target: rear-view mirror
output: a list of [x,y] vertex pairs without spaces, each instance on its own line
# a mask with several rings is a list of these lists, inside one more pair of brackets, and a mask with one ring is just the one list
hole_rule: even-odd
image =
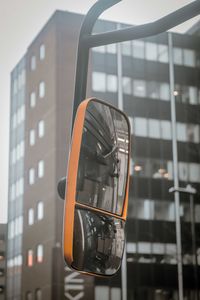
[[81,272],[103,276],[110,276],[115,274],[120,267],[123,254],[125,240],[124,233],[124,228],[127,212],[129,173],[130,145],[130,129],[128,119],[124,113],[112,106],[106,103],[96,99],[89,99],[82,102],[78,108],[74,126],[68,165],[68,169],[66,182],[63,241],[65,260],[70,267]]

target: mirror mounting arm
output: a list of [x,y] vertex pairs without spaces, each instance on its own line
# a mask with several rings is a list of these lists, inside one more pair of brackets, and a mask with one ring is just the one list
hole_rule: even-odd
[[107,9],[111,7],[122,0],[99,0],[93,5],[85,17],[80,31],[78,47],[76,70],[74,101],[73,112],[72,129],[78,105],[84,100],[86,96],[87,78],[88,67],[89,53],[89,49],[93,47],[137,39],[152,36],[161,33],[174,27],[200,14],[200,1],[198,0],[194,1],[191,3],[154,22],[142,25],[134,26],[119,30],[98,34],[92,34],[92,30],[99,16]]

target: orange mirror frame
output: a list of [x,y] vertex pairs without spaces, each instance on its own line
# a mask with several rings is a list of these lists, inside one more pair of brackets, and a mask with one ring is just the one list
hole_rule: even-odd
[[[130,144],[130,128],[129,121],[126,115],[116,108],[100,100],[91,98],[84,101],[79,105],[76,116],[73,129],[66,181],[66,188],[65,197],[63,241],[64,257],[68,266],[82,273],[90,274],[98,276],[111,276],[115,274],[120,267],[123,254],[125,240],[124,233],[124,227],[127,215],[129,180]],[[85,143],[86,151],[83,147],[83,137],[88,131],[92,132],[94,138],[97,135],[95,146],[88,150],[91,139],[86,139]],[[77,189],[80,180],[81,182],[85,171],[88,186],[84,192]],[[101,176],[96,175],[99,164],[101,171]],[[108,148],[106,154],[102,155],[103,151],[103,147]],[[84,165],[84,172],[80,171],[81,163]],[[88,153],[83,157],[82,152]],[[98,196],[100,199],[100,205],[97,200]],[[115,139],[113,136],[112,132],[115,132]],[[85,168],[85,164],[90,167]],[[115,130],[118,125],[118,131]],[[110,136],[107,132],[111,132]],[[97,150],[93,149],[97,146]]]

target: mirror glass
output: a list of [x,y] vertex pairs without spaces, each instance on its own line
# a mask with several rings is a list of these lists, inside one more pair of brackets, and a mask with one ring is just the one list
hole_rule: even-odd
[[112,275],[116,273],[120,266],[123,253],[124,245],[124,221],[120,219],[91,211],[83,209],[77,209],[76,207],[75,212],[74,234],[73,239],[73,261],[72,266],[76,269],[80,271],[90,272],[95,273],[101,275]]
[[81,147],[79,161],[78,173],[76,189],[76,201],[84,204],[120,215],[122,214],[124,200],[128,175],[129,141],[129,127],[127,119],[121,112],[114,108],[100,102],[93,100],[87,106],[83,130]]

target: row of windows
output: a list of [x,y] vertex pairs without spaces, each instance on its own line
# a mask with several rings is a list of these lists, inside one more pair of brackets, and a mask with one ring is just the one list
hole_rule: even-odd
[[40,245],[37,245],[36,250],[36,256],[34,261],[34,251],[31,249],[30,248],[27,252],[27,265],[28,267],[32,267],[34,264],[34,262],[38,263],[42,263],[44,258],[44,248],[42,244],[38,244]]
[[11,164],[14,164],[19,160],[24,157],[24,149],[25,151],[24,147],[25,149],[24,141],[21,141],[21,142],[17,144],[15,148],[11,151]]
[[[172,180],[173,178],[173,162],[171,161],[162,161],[154,159],[142,158],[138,158],[134,163],[131,159],[131,164],[130,173],[136,176],[138,176],[157,179],[164,178],[162,179]],[[181,181],[192,182],[200,182],[200,165],[196,163],[179,162],[178,165],[179,178]]]
[[[171,123],[170,121],[153,119],[149,119],[140,117],[136,117],[134,118],[130,117],[129,119],[130,121],[132,133],[136,136],[154,138],[158,139],[171,140],[172,138],[172,134]],[[200,141],[200,126],[195,124],[189,124],[181,123],[177,122],[176,128],[177,136],[177,140],[181,142],[190,142],[197,143],[197,145]]]
[[25,85],[26,77],[26,73],[24,69],[22,69],[22,71],[18,74],[17,78],[14,79],[13,84],[13,95],[16,95],[19,90],[21,90],[21,88]]
[[8,228],[8,239],[10,239],[14,238],[14,237],[19,235],[22,234],[23,230],[23,218],[24,217],[20,216],[16,218],[10,222],[9,221]]
[[[159,201],[147,199],[141,199],[139,200],[130,201],[128,211],[129,217],[138,219],[147,220],[172,221],[173,223],[175,220],[175,206],[174,202],[164,201]],[[190,205],[186,203],[180,205],[180,215],[183,221],[190,222],[191,220],[190,209]],[[195,205],[195,222],[200,223],[200,205],[198,204],[199,205]]]
[[[156,262],[168,264],[177,264],[176,251],[176,244],[160,243],[143,242],[140,242],[136,243],[127,243],[127,253],[129,254],[129,258],[126,260],[131,262],[136,261],[137,261],[141,263],[156,263]],[[190,253],[187,253],[183,254],[182,259],[183,264],[187,265],[189,264],[193,264],[193,258],[191,254]],[[198,248],[196,253],[197,257],[197,262],[199,266],[200,264],[200,248]],[[130,257],[130,254],[132,254],[132,257]],[[140,254],[140,256],[137,255]]]
[[[40,44],[39,53],[39,58],[40,60],[44,60],[45,56],[45,49],[46,51],[45,46],[43,43],[41,46]],[[35,70],[36,68],[36,57],[34,54],[31,58],[30,63],[31,70]]]
[[[42,138],[44,136],[45,132],[45,128],[44,121],[42,120],[40,121],[39,122],[37,128],[37,133],[39,138]],[[36,131],[35,129],[31,129],[29,133],[29,145],[32,146],[35,144],[36,138]]]
[[17,111],[13,114],[12,121],[12,128],[14,129],[19,125],[25,120],[25,106],[24,104],[20,107],[19,107]]
[[43,219],[44,215],[44,203],[41,201],[37,203],[36,212],[36,219],[35,221],[34,213],[34,209],[32,208],[31,207],[28,211],[28,225],[33,225],[36,220],[38,221]]
[[[166,101],[170,101],[170,88],[169,83],[165,82],[147,81],[139,79],[133,79],[129,77],[124,76],[122,79],[122,83],[123,93],[128,95],[132,95],[136,97],[147,97],[153,99],[157,99]],[[99,92],[117,92],[118,88],[118,80],[117,75],[108,74],[101,72],[92,72],[92,87],[94,91]],[[181,86],[176,83],[174,94],[178,102],[187,103],[194,105],[200,103],[200,91],[194,86]]]
[[17,198],[23,195],[24,191],[24,178],[22,177],[20,178],[16,181],[16,182],[11,185],[10,190],[10,200],[13,201]]
[[[44,161],[42,160],[41,159],[38,163],[37,174],[38,178],[42,178],[44,175]],[[30,169],[29,170],[29,184],[32,185],[35,183],[36,176],[35,175],[35,170],[36,169],[32,168]]]
[[[46,91],[46,86],[44,81],[41,81],[39,84],[38,94],[39,98],[44,98]],[[31,109],[32,108],[36,106],[36,92],[31,92],[29,99]]]
[[[169,59],[168,46],[163,44],[157,44],[149,42],[145,42],[140,40],[135,40],[133,41],[129,41],[121,43],[121,49],[122,55],[129,56],[139,59],[145,59],[151,61],[157,61],[163,63],[168,63]],[[187,66],[188,67],[194,67],[198,65],[198,59],[197,54],[194,50],[190,49],[185,49],[174,47],[173,50],[173,56],[174,64]],[[95,52],[117,54],[117,48],[116,44],[112,44],[112,45],[96,47],[92,49]]]

